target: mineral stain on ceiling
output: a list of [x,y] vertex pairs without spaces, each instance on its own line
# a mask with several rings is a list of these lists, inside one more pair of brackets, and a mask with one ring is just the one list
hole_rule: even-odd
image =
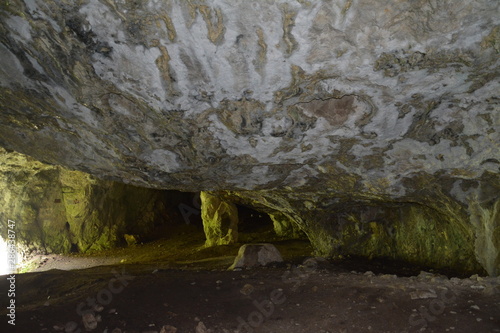
[[492,276],[500,273],[500,179],[500,110],[499,93],[500,11],[497,1],[318,1],[144,1],[12,1],[0,3],[0,145],[45,162],[88,173],[98,178],[148,188],[208,192],[229,202],[240,202],[271,215],[304,232],[317,252],[323,255],[348,254],[389,257],[435,265],[465,266],[469,270],[484,270]]

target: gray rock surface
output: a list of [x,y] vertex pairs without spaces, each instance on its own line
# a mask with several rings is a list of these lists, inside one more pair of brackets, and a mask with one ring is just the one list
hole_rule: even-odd
[[179,201],[173,199],[169,192],[137,187],[100,179],[88,174],[77,171],[71,171],[59,166],[44,164],[29,157],[15,152],[8,152],[0,147],[0,220],[6,222],[0,225],[0,234],[3,239],[8,233],[8,220],[14,221],[13,230],[16,236],[16,245],[23,256],[39,252],[50,253],[89,252],[112,248],[125,243],[124,234],[129,233],[127,243],[134,244],[138,239],[136,233],[148,238],[156,235],[159,229],[164,230],[174,223],[182,220],[178,209]]
[[1,28],[1,117],[0,144],[50,162],[141,185],[198,189],[246,189],[271,188],[277,185],[300,187],[314,178],[328,178],[332,170],[357,176],[367,189],[372,185],[395,197],[407,193],[402,180],[416,173],[454,173],[470,179],[499,170],[499,139],[498,66],[500,13],[496,1],[393,1],[378,3],[371,1],[312,2],[180,1],[150,2],[146,5],[92,0],[77,2],[35,0],[27,2],[18,0],[2,3]]
[[279,262],[283,262],[283,258],[277,248],[272,244],[266,243],[261,244],[246,244],[240,247],[238,254],[235,259],[233,264],[228,269],[243,268],[249,268],[261,266],[265,266],[271,263]]
[[[177,189],[188,191],[223,190],[266,211],[282,213],[307,234],[321,254],[350,252],[354,234],[375,250],[367,256],[382,252],[401,259],[422,259],[418,249],[441,258],[442,262],[465,262],[473,270],[479,265],[492,275],[500,274],[500,179],[500,101],[500,7],[497,1],[482,0],[352,1],[149,1],[145,3],[92,0],[74,2],[50,0],[14,1],[0,3],[0,145],[32,156],[42,161],[92,173],[98,177],[147,187]],[[416,227],[399,233],[389,226],[395,222]],[[403,236],[413,232],[418,241],[408,243]],[[387,244],[383,235],[401,237]]]

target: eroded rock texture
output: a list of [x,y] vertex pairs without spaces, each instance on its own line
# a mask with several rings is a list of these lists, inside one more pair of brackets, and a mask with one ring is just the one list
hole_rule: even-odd
[[203,223],[204,230],[206,238],[205,246],[225,245],[229,244],[236,243],[238,239],[238,211],[236,206],[230,202],[226,202],[218,197],[205,192],[200,192],[201,206],[201,216]]
[[[125,243],[124,234],[140,235],[143,240],[151,239],[161,231],[167,234],[167,228],[181,218],[178,209],[179,198],[174,200],[169,192],[136,187],[110,181],[104,181],[85,173],[68,170],[59,166],[43,164],[29,157],[13,152],[7,152],[0,147],[0,187],[2,195],[0,199],[0,219],[5,222],[9,219],[15,221],[16,244],[22,254],[27,255],[34,252],[53,253],[86,252],[112,248]],[[1,236],[7,235],[7,222],[0,225]]]
[[[314,1],[97,1],[12,0],[1,3],[0,28],[0,144],[46,162],[60,164],[106,178],[142,186],[188,190],[234,190],[233,195],[289,219],[306,232],[319,251],[329,253],[337,251],[367,252],[358,245],[368,242],[376,255],[425,258],[437,251],[454,262],[483,267],[490,274],[500,273],[499,189],[500,65],[500,9],[497,1],[433,0],[375,2],[370,0]],[[399,237],[415,231],[423,237],[411,242]],[[392,243],[369,241],[375,235]]]
[[274,263],[283,262],[283,259],[279,251],[273,244],[267,243],[263,243],[259,244],[246,244],[241,247],[233,263],[228,269],[243,268],[250,268],[260,266],[265,266],[269,264]]

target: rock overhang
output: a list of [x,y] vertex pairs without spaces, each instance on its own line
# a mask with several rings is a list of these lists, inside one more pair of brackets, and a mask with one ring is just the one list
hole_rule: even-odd
[[[18,0],[2,3],[0,19],[0,55],[3,65],[0,71],[0,144],[43,161],[87,172],[99,177],[147,187],[193,191],[210,190],[250,191],[245,195],[252,204],[299,215],[300,219],[311,219],[309,211],[334,213],[346,205],[397,205],[410,202],[425,205],[456,220],[473,222],[486,238],[496,230],[500,161],[499,42],[500,34],[499,6],[492,1],[431,1],[375,3],[371,1],[319,2],[153,1],[142,3],[89,0],[79,2]],[[500,247],[496,238],[483,242],[490,249]]]
[[[500,107],[498,103],[498,5],[485,1],[471,5],[465,2],[374,4],[368,1],[339,3],[261,2],[151,2],[141,5],[88,0],[78,4],[54,1],[18,2],[4,5],[2,17],[4,34],[2,42],[4,67],[2,75],[3,104],[2,144],[44,160],[141,185],[160,187],[184,186],[202,189],[248,189],[298,185],[292,174],[310,174],[315,177],[325,176],[320,170],[326,165],[365,178],[405,177],[414,173],[459,173],[475,179],[485,172],[498,173]],[[55,147],[64,154],[52,152]]]

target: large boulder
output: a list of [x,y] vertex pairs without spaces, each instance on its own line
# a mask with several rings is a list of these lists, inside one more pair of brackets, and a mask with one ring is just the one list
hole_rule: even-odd
[[261,266],[265,266],[272,263],[276,263],[283,262],[283,258],[277,248],[273,244],[265,243],[260,244],[246,244],[240,247],[238,254],[235,259],[233,263],[229,268],[231,270],[238,268],[251,268]]

